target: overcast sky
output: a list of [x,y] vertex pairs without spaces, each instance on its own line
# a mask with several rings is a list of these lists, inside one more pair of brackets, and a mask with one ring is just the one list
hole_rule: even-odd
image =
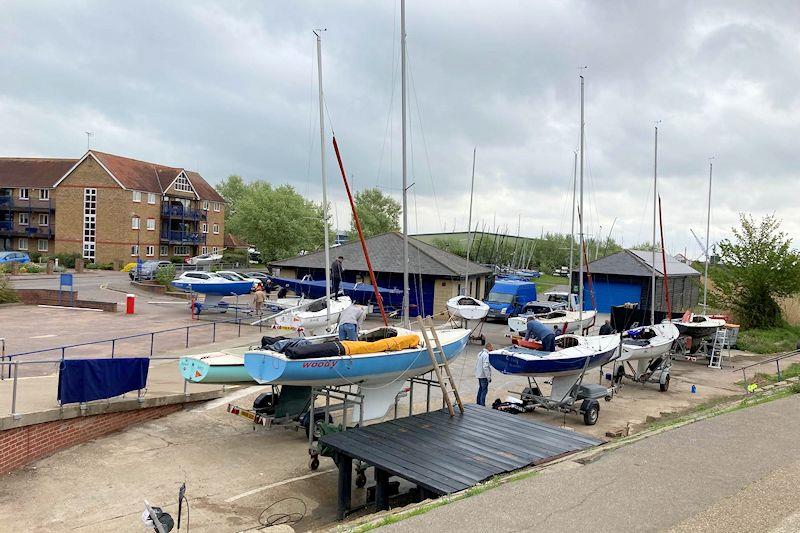
[[[700,255],[689,228],[704,238],[709,157],[715,157],[711,241],[727,236],[740,211],[778,215],[791,236],[799,238],[798,183],[800,3],[794,2],[566,2],[407,1],[411,155],[410,232],[466,229],[472,149],[478,147],[473,221],[516,234],[519,219],[523,236],[569,230],[573,153],[579,141],[579,73],[586,77],[586,145],[585,188],[587,233],[606,235],[616,219],[612,237],[628,246],[651,239],[652,223],[653,126],[659,124],[659,176],[668,249]],[[327,109],[356,188],[375,186],[400,197],[399,1],[367,2],[145,2],[11,1],[0,1],[0,155],[79,157],[86,150],[86,131],[94,132],[92,148],[199,171],[213,184],[229,174],[291,185],[316,200],[321,199],[314,28],[323,27],[323,69]],[[341,178],[328,144],[329,189],[342,228],[348,225]]]

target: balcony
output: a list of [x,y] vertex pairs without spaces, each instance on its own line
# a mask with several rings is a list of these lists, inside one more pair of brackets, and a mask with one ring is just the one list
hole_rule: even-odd
[[54,233],[53,229],[48,226],[23,226],[15,225],[13,221],[8,220],[0,221],[0,235],[8,236],[49,239],[53,237]]
[[163,204],[161,212],[163,218],[173,218],[198,221],[205,215],[205,212],[198,210],[189,208],[185,208],[181,205],[175,205]]
[[1,196],[0,197],[0,206],[11,206],[13,203],[13,196],[3,195]]
[[0,222],[0,231],[7,232],[12,230],[15,223],[11,220],[3,220],[1,221]]
[[185,244],[196,245],[205,243],[205,235],[197,232],[171,231],[167,230],[161,232],[161,241],[173,244]]

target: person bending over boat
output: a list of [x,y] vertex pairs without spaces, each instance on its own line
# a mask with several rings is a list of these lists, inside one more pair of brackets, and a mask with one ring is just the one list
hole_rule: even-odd
[[358,336],[359,328],[365,318],[365,313],[363,308],[359,305],[353,304],[343,310],[340,315],[339,322],[339,340],[345,340],[358,341]]
[[480,351],[477,357],[476,370],[476,377],[478,380],[478,389],[476,402],[478,405],[485,406],[485,402],[488,391],[488,386],[491,381],[491,367],[489,359],[489,352],[494,349],[492,343],[487,343],[484,349]]
[[555,335],[553,331],[532,316],[527,319],[525,341],[533,339],[539,341],[543,347],[543,351],[551,352],[555,351]]

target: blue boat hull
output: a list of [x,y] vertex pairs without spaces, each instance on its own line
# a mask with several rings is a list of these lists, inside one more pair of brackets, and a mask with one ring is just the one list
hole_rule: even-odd
[[[427,350],[423,348],[371,355],[344,356],[314,359],[292,360],[271,352],[246,352],[244,358],[244,364],[247,371],[260,384],[278,384],[316,386],[330,386],[351,384],[401,382],[410,377],[419,375],[433,369]],[[442,347],[448,360],[452,360],[462,352],[468,341],[469,331],[465,329],[463,335]]]
[[541,357],[530,360],[526,358],[516,356],[512,354],[496,354],[490,353],[489,359],[492,367],[504,374],[527,376],[562,376],[580,373],[585,368],[592,368],[606,364],[616,356],[617,352],[616,348],[588,356],[589,360],[587,365],[586,356],[578,357],[559,358],[547,357],[551,353],[520,348],[508,349],[520,353],[541,354]]

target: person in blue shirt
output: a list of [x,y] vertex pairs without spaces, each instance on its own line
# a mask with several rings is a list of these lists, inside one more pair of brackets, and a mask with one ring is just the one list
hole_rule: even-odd
[[537,320],[531,315],[527,320],[525,340],[529,340],[532,338],[540,342],[543,346],[543,351],[551,352],[555,351],[555,334],[552,330]]
[[476,368],[476,377],[478,380],[478,390],[476,403],[481,406],[485,406],[485,402],[488,391],[488,387],[491,380],[491,366],[489,360],[489,352],[494,349],[492,343],[487,343],[485,349],[481,350],[477,357]]

